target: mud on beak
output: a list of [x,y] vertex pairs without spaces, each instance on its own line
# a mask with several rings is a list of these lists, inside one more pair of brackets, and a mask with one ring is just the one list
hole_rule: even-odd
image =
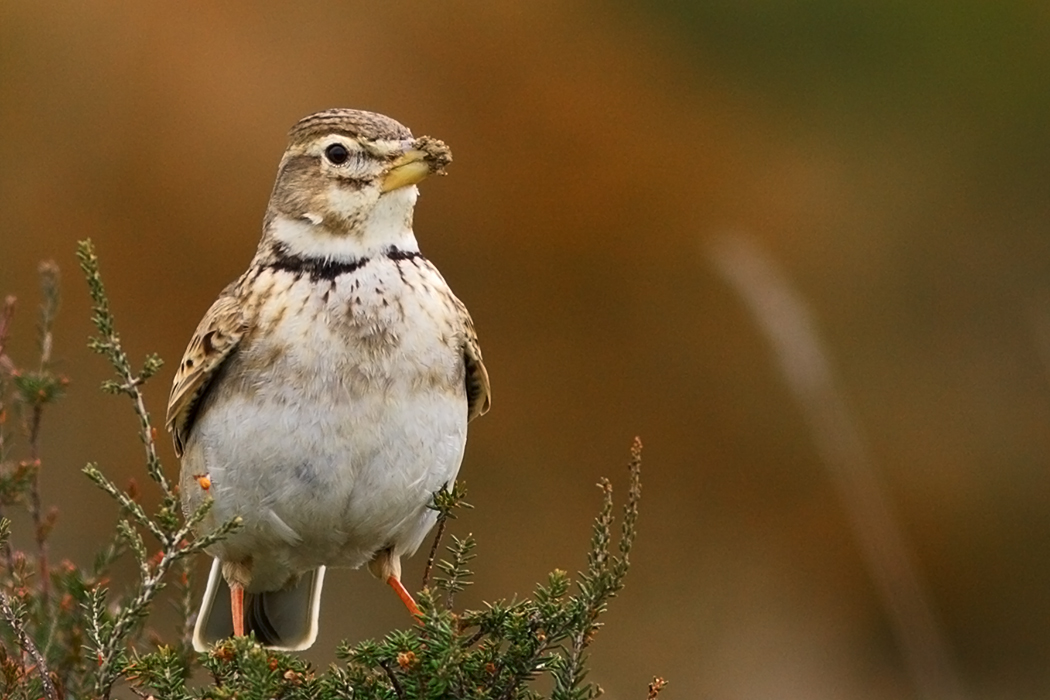
[[383,193],[416,184],[432,174],[445,175],[444,169],[452,160],[450,149],[442,141],[424,135],[413,142],[412,147],[396,159],[384,177],[381,187]]

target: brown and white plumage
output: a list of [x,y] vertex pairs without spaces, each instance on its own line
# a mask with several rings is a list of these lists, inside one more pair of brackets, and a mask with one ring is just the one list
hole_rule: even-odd
[[188,513],[210,496],[215,502],[202,526],[204,532],[237,515],[244,523],[241,529],[209,550],[216,558],[194,635],[199,649],[232,631],[225,589],[248,592],[247,628],[275,648],[304,649],[314,642],[324,566],[369,566],[373,573],[399,587],[400,557],[413,554],[434,522],[435,512],[427,507],[435,491],[455,479],[463,454],[467,422],[489,410],[489,383],[470,316],[434,266],[419,253],[411,225],[417,182],[451,162],[448,150],[439,140],[412,137],[406,128],[381,114],[334,109],[305,118],[292,130],[266,215],[262,240],[247,272],[223,291],[196,329],[174,379],[167,422],[182,463],[181,494]]

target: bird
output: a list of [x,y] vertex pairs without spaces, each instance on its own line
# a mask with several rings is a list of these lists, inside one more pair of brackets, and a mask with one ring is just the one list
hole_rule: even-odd
[[307,115],[292,127],[263,221],[262,237],[247,270],[220,293],[195,330],[174,377],[165,421],[181,464],[179,493],[187,518],[209,499],[212,505],[196,529],[201,536],[236,518],[241,526],[206,549],[214,559],[194,629],[193,646],[201,652],[222,639],[253,633],[263,646],[292,652],[309,648],[316,639],[325,567],[367,568],[391,586],[414,616],[420,611],[401,580],[401,558],[413,555],[436,521],[433,494],[454,483],[463,460],[468,423],[490,408],[490,384],[472,319],[434,264],[421,254],[412,225],[419,183],[430,175],[444,174],[452,153],[442,141],[428,136],[416,138],[403,124],[379,113],[339,108]]

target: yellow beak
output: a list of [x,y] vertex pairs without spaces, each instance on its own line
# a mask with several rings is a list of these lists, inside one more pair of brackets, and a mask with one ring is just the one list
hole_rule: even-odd
[[426,151],[413,149],[406,152],[395,161],[392,167],[385,176],[381,185],[381,192],[387,192],[418,183],[432,173],[432,166],[424,160],[429,156]]

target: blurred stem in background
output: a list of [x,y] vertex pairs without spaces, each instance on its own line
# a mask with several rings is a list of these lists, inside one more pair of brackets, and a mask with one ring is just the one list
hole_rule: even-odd
[[894,630],[904,660],[919,697],[930,700],[961,700],[964,695],[948,649],[911,558],[908,543],[898,526],[875,463],[840,391],[808,308],[772,259],[752,239],[739,235],[727,235],[711,241],[706,252],[720,274],[740,296],[770,344],[781,373],[802,409],[820,456],[836,488],[866,564]]

